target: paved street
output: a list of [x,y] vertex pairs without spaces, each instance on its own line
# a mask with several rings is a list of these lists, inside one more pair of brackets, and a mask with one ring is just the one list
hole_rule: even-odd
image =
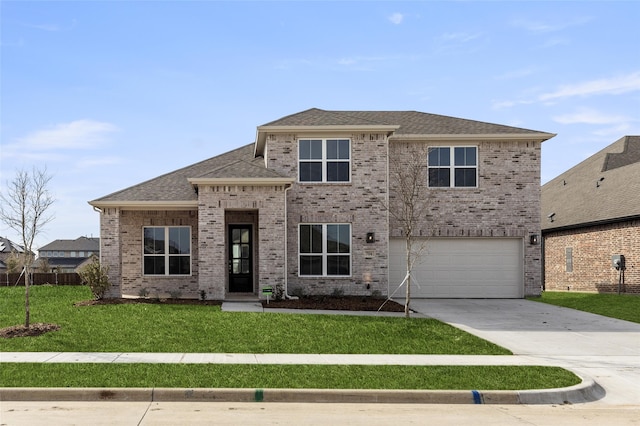
[[638,425],[638,409],[634,407],[607,406],[587,404],[555,406],[499,405],[495,406],[483,405],[357,404],[279,403],[151,402],[13,402],[8,410],[3,407],[0,424],[13,426],[90,425],[205,425],[361,425],[365,426],[418,425],[458,426],[466,424],[483,425],[569,426]]

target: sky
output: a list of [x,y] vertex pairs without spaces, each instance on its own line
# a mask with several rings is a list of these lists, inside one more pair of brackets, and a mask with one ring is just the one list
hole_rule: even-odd
[[[525,128],[557,134],[542,147],[542,184],[624,136],[640,133],[640,1],[489,1],[390,1],[252,1],[2,1],[0,8],[0,192],[19,170],[44,169],[53,177],[48,186],[56,200],[50,211],[54,218],[34,243],[34,249],[55,240],[99,235],[99,216],[87,202],[255,141],[256,126],[311,108],[339,110],[414,110]],[[18,243],[21,237],[1,223],[0,234]]]

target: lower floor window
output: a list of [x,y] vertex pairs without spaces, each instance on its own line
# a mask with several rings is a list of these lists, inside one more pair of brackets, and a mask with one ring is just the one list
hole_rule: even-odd
[[299,229],[299,275],[304,276],[351,276],[351,224],[300,224]]
[[189,275],[191,272],[191,227],[179,226],[181,227],[143,227],[143,271],[144,275]]

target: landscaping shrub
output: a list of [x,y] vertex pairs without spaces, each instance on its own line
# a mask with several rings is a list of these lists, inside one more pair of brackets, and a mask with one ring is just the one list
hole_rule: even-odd
[[103,299],[106,292],[111,285],[108,278],[108,266],[101,266],[98,257],[92,254],[91,262],[79,270],[78,272],[81,277],[84,284],[89,286],[94,297],[97,301]]

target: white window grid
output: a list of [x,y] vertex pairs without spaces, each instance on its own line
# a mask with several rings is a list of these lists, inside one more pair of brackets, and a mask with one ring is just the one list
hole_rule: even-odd
[[[351,183],[351,178],[352,168],[351,164],[352,152],[352,140],[348,138],[302,138],[298,140],[298,164],[303,163],[321,163],[322,171],[322,179],[318,181],[306,181],[300,180],[300,171],[298,171],[298,182],[305,184],[327,183],[332,184],[340,184]],[[327,159],[327,140],[345,140],[349,141],[349,159]],[[322,155],[321,159],[301,159],[299,154],[300,146],[300,142],[310,140],[320,140],[322,145]],[[327,181],[327,163],[333,163],[338,162],[348,163],[349,171],[349,176],[348,180],[342,181]]]

